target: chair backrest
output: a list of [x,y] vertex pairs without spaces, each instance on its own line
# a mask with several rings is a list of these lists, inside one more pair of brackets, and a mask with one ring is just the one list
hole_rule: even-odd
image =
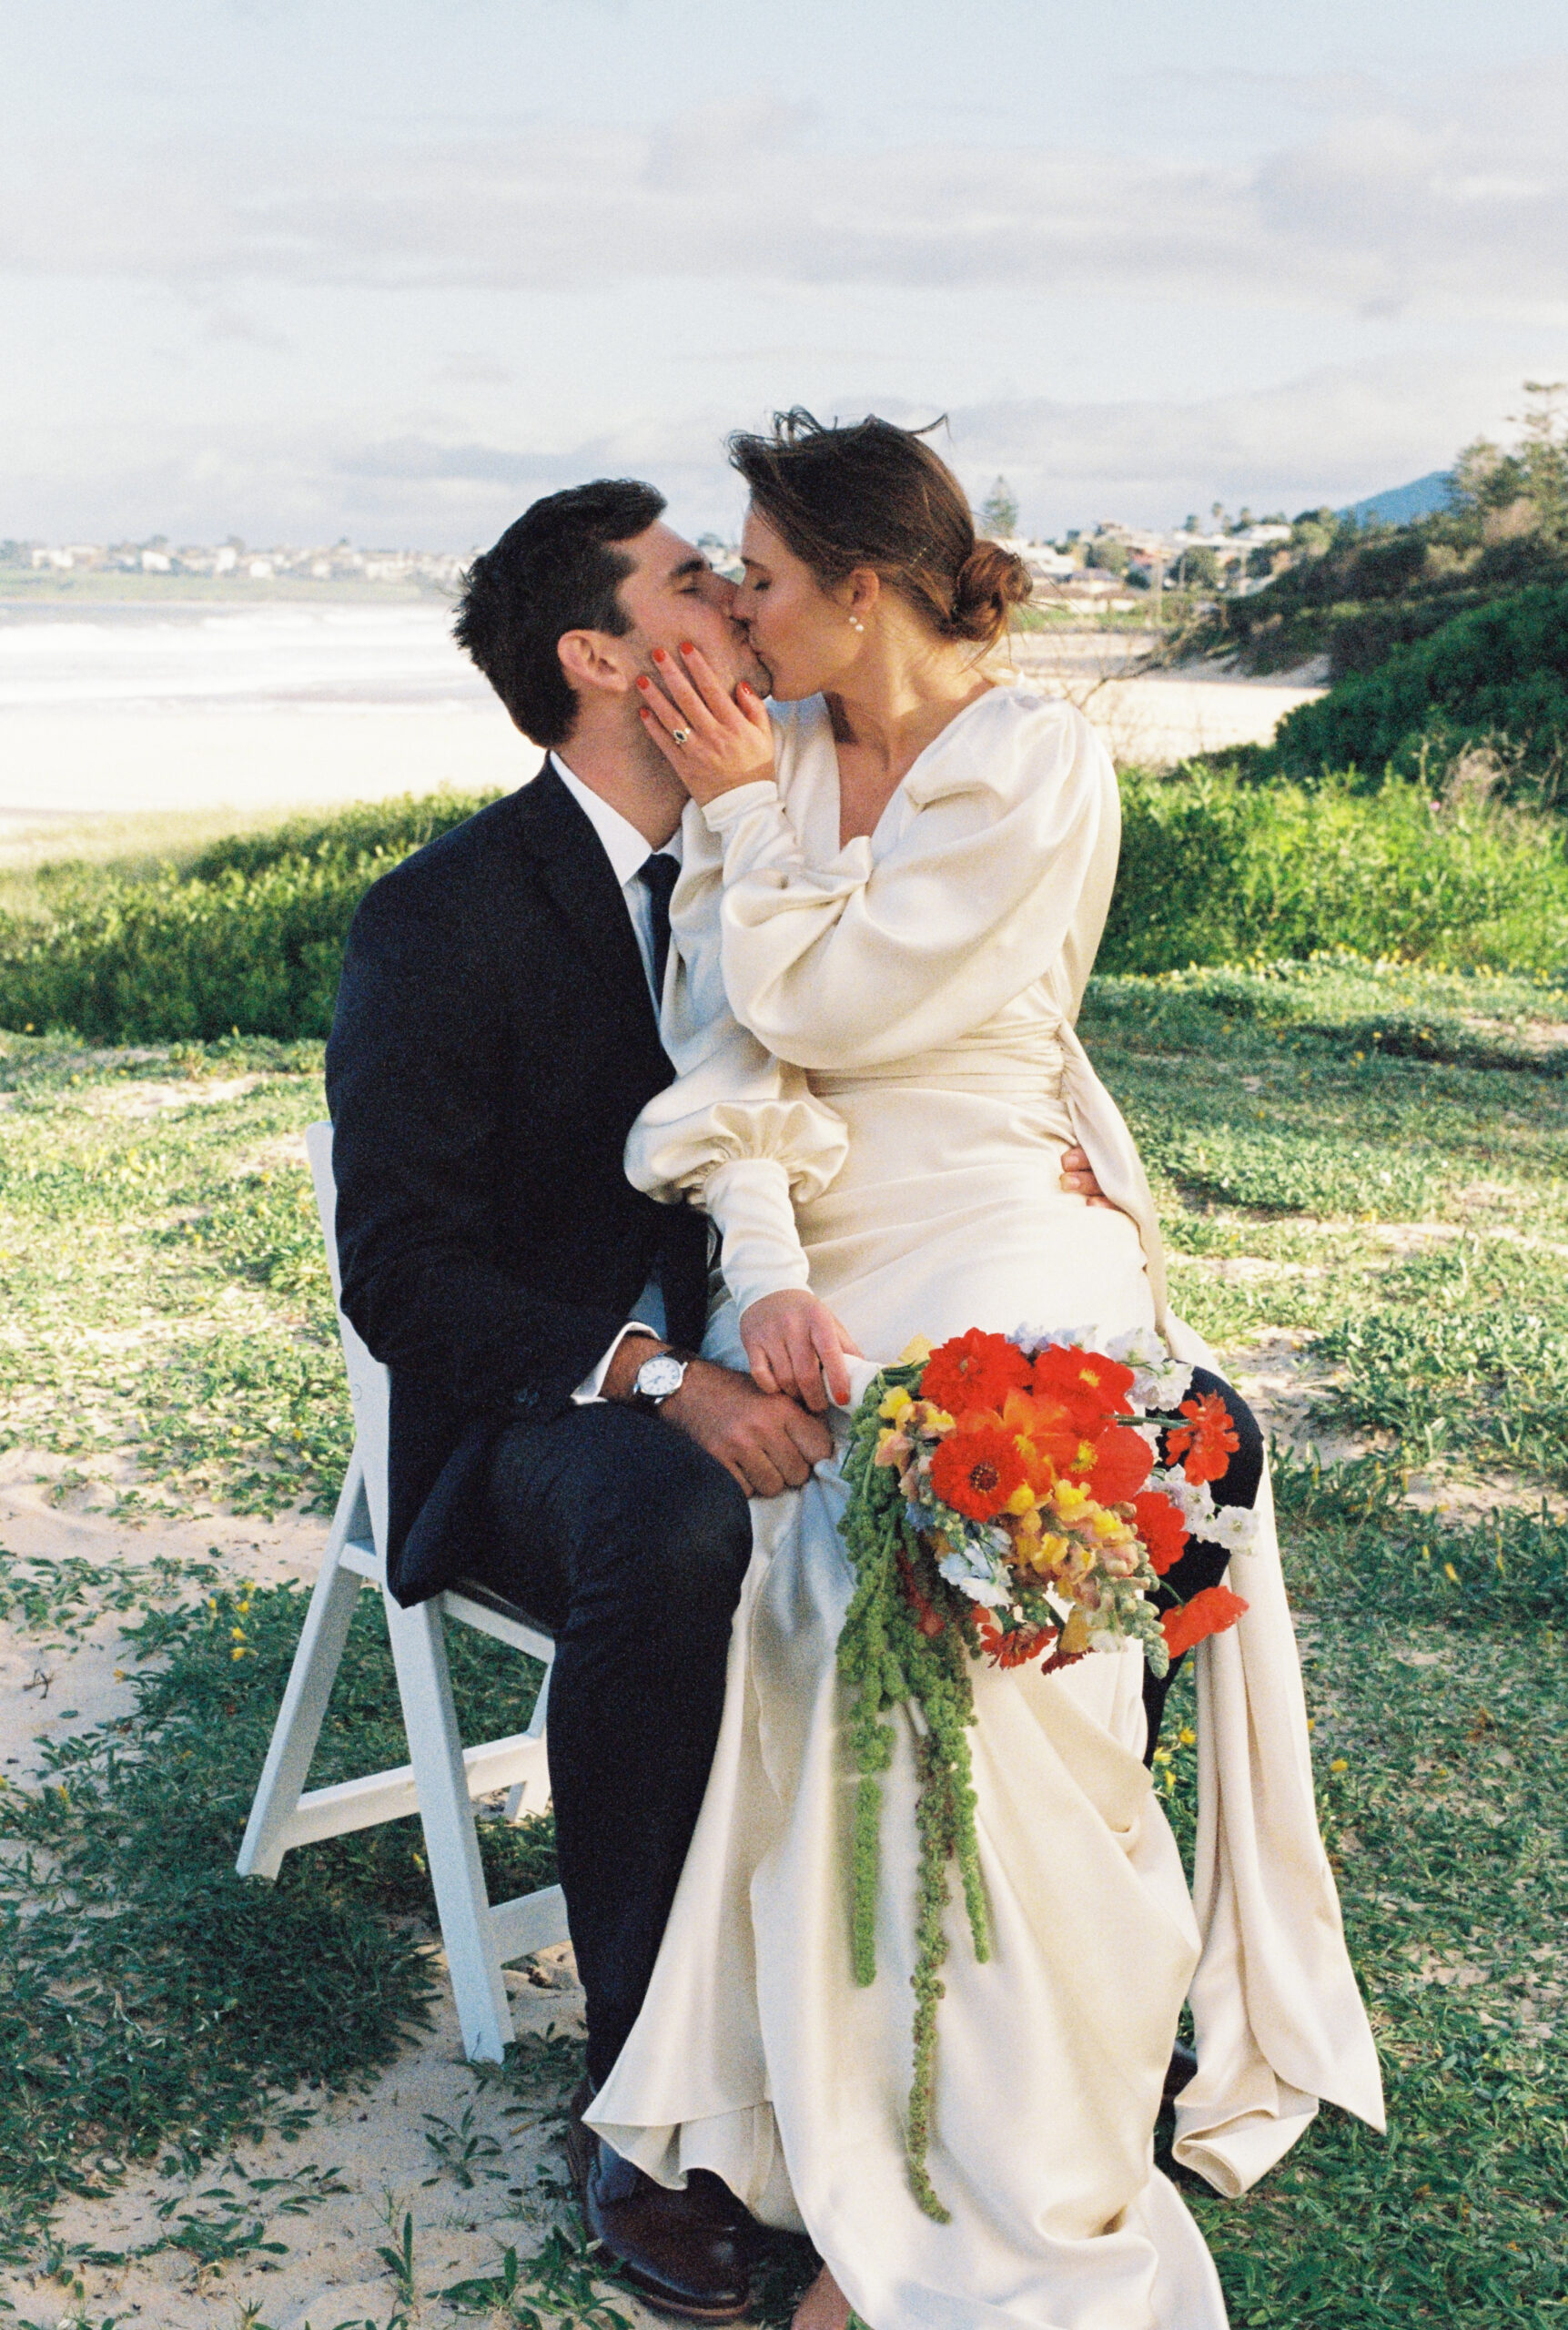
[[342,1310],[340,1271],[335,1231],[336,1191],[332,1163],[332,1125],[323,1120],[308,1128],[305,1140],[327,1254],[355,1421],[357,1446],[364,1473],[364,1487],[377,1553],[385,1563],[388,1503],[387,1470],[389,1400],[389,1371],[374,1358]]

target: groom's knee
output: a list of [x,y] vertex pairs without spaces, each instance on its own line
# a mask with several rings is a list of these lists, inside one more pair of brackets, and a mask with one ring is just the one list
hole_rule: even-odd
[[753,1549],[750,1507],[744,1493],[720,1464],[673,1428],[667,1428],[669,1441],[645,1472],[637,1535],[640,1596],[652,1619],[673,1618],[683,1630],[717,1627],[727,1633]]

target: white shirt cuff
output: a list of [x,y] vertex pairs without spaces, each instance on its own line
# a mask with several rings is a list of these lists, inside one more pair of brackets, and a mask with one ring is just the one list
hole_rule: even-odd
[[639,1322],[631,1322],[620,1331],[593,1369],[573,1392],[572,1398],[574,1404],[588,1404],[602,1401],[603,1382],[612,1362],[627,1336],[636,1334],[660,1341],[663,1340],[654,1329]]

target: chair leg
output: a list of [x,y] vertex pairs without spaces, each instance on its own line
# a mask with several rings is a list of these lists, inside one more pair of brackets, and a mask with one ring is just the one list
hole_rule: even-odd
[[341,1564],[341,1550],[362,1501],[363,1474],[357,1451],[349,1466],[237,1861],[238,1874],[272,1879],[277,1878],[284,1853],[282,1834],[298,1805],[337,1674],[362,1579]]
[[546,1737],[548,1702],[553,1663],[546,1666],[528,1729],[528,1737],[539,1744],[531,1769],[510,1789],[505,1807],[505,1818],[514,1825],[549,1809],[551,1798]]
[[490,1924],[490,1910],[471,1804],[468,1792],[439,1605],[425,1603],[405,1610],[387,1593],[384,1601],[414,1774],[429,1865],[466,2055],[470,2060],[500,2061],[514,2035],[510,2005]]

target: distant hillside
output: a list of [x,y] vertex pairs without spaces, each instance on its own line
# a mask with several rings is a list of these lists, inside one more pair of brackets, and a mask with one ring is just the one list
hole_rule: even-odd
[[[1326,508],[1300,512],[1292,523],[1290,543],[1279,552],[1262,552],[1252,574],[1276,568],[1262,588],[1217,600],[1169,648],[1173,656],[1229,656],[1255,672],[1286,669],[1326,654],[1331,679],[1374,671],[1397,649],[1425,639],[1453,620],[1533,586],[1568,582],[1568,424],[1558,417],[1563,391],[1525,384],[1535,400],[1520,442],[1508,451],[1481,440],[1460,453],[1451,472],[1437,472],[1338,512]],[[1419,513],[1392,522],[1392,512],[1421,498],[1426,505]]]
[[1402,486],[1387,490],[1356,502],[1337,513],[1363,528],[1373,525],[1401,526],[1450,507],[1453,493],[1453,472],[1448,470],[1431,472]]

